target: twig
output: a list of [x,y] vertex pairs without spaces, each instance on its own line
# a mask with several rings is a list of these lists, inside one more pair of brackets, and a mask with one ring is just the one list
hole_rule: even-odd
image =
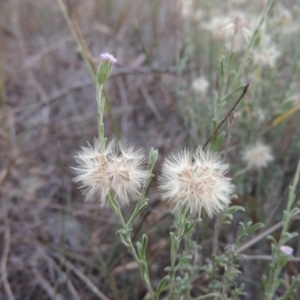
[[72,271],[73,271],[75,275],[83,281],[90,289],[93,293],[99,297],[99,299],[104,300],[109,300],[95,285],[91,280],[87,277],[77,268],[71,263],[67,261],[65,257],[56,252],[51,252],[51,256],[52,255],[58,259],[59,259],[62,264],[63,264]]
[[248,83],[244,88],[242,93],[241,95],[233,106],[229,111],[227,114],[219,124],[213,132],[202,148],[204,150],[212,139],[214,138],[218,131],[224,123],[234,110],[246,93],[248,88],[250,84]]
[[[87,70],[92,80],[96,85],[96,67],[92,58],[92,56],[89,51],[86,43],[84,39],[81,31],[78,25],[78,21],[74,18],[70,17],[68,10],[63,0],[56,0],[71,32],[78,47],[82,57]],[[120,131],[112,112],[111,104],[104,90],[103,91],[103,95],[106,100],[105,106],[105,110],[107,111],[112,127],[114,133],[117,139],[120,139]]]
[[[283,221],[281,221],[270,228],[263,232],[257,236],[255,237],[251,240],[240,246],[236,251],[238,253],[240,253],[248,248],[254,244],[255,244],[270,234],[278,229],[283,225]],[[296,212],[293,216],[293,218],[300,214],[298,213],[300,212]]]
[[[272,259],[273,259],[271,255],[243,255],[245,256],[241,256],[237,259],[242,260],[265,260],[272,261]],[[290,256],[289,261],[294,262],[300,262],[300,257],[296,257]]]
[[67,286],[69,290],[72,295],[72,299],[76,300],[80,300],[81,299],[79,294],[75,288],[71,280],[67,274],[60,268],[54,260],[54,259],[49,256],[42,247],[38,247],[40,248],[38,249],[41,255],[48,263],[52,264],[54,268],[63,278],[66,282]]
[[[49,106],[49,102],[47,94],[43,87],[35,77],[33,73],[32,69],[28,69],[27,72],[27,76],[29,80],[30,84],[36,91],[40,97],[41,101],[42,101],[43,105],[47,107],[46,111],[45,109],[46,114],[43,118],[43,123],[49,125],[49,115],[50,111]],[[19,48],[22,58],[23,62],[26,60],[27,54],[24,38],[22,32],[20,25],[19,19],[19,11],[18,0],[14,0],[14,7],[13,22],[18,39],[18,44]],[[45,128],[44,136],[46,136],[48,131],[48,127]]]
[[87,54],[87,47],[85,47],[85,44],[82,44],[82,37],[79,36],[77,31],[78,27],[75,28],[75,25],[73,20],[69,16],[67,8],[62,0],[57,0],[57,2],[62,13],[76,43],[78,47],[82,57],[87,70],[88,71],[90,76],[95,83],[95,66],[91,63],[89,54]]
[[52,299],[53,300],[62,300],[64,299],[63,296],[56,292],[53,288],[49,283],[38,270],[38,269],[35,268],[31,270],[34,274],[38,283],[43,290],[47,293],[48,297]]
[[[54,92],[53,95],[48,96],[49,105],[50,104],[58,100],[59,100],[69,94],[74,90],[78,90],[93,85],[93,82],[88,78],[87,80],[83,80],[65,88],[64,88],[57,92]],[[37,103],[29,104],[13,108],[13,113],[17,113],[21,112],[25,110],[38,109],[44,106],[46,104],[43,102],[39,102]]]
[[150,109],[153,113],[154,114],[158,121],[162,121],[163,118],[162,117],[156,107],[151,97],[148,93],[145,87],[143,85],[140,89],[142,95]]
[[14,300],[15,298],[12,292],[10,285],[8,281],[7,274],[7,262],[8,256],[10,249],[10,242],[11,238],[10,229],[7,218],[6,221],[5,225],[4,244],[4,248],[2,257],[1,262],[1,268],[2,280],[4,287],[6,293],[9,300]]

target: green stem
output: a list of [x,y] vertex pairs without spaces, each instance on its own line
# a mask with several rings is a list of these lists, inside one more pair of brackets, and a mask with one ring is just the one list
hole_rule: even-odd
[[216,270],[216,260],[218,244],[218,239],[220,227],[220,220],[218,216],[217,219],[214,229],[213,241],[213,245],[212,261],[213,259],[212,266],[212,272],[211,279],[214,280],[214,278]]
[[135,207],[134,211],[131,216],[128,222],[127,221],[127,226],[130,227],[131,226],[133,222],[139,214],[141,210],[142,207],[147,200],[145,200],[145,197],[147,189],[154,175],[152,173],[154,166],[155,163],[158,157],[158,151],[151,148],[149,156],[149,162],[147,167],[147,171],[148,173],[147,178],[145,182],[142,190],[141,195],[138,200],[137,204]]
[[[271,5],[274,0],[268,0],[265,6],[260,19],[257,27],[254,32],[254,33],[251,38],[250,42],[246,50],[241,63],[238,68],[228,90],[227,96],[229,93],[230,94],[235,87],[236,86],[236,82],[241,78],[241,73],[248,60],[252,46],[253,46],[257,38],[260,29],[263,24]],[[226,96],[223,98],[227,98],[228,97]]]
[[103,85],[97,85],[96,90],[97,95],[96,96],[97,100],[98,112],[98,133],[101,143],[101,144],[104,149],[106,142],[104,130],[104,124],[103,120],[105,103],[105,97],[104,97],[102,92],[103,90]]
[[[64,3],[63,0],[57,0],[60,10],[64,17],[70,30],[76,44],[77,45],[84,63],[87,70],[91,78],[95,85],[97,84],[95,69],[93,64],[92,59],[89,59],[90,55],[84,40],[80,36],[73,23],[73,22],[68,13],[67,8]],[[109,101],[107,101],[105,108],[108,114],[108,116],[112,125],[112,127],[114,134],[117,139],[120,139],[120,131],[118,127],[117,123],[113,115],[111,105]],[[101,89],[102,90],[103,86]]]
[[283,240],[288,232],[288,230],[294,211],[293,213],[292,207],[294,203],[295,199],[295,193],[296,187],[299,181],[300,171],[300,159],[297,166],[297,167],[292,185],[290,187],[288,201],[286,210],[284,212],[283,223],[281,235],[278,243],[274,244],[275,249],[273,251],[272,256],[272,262],[269,269],[267,281],[264,288],[265,290],[265,300],[272,300],[274,295],[276,292],[278,285],[277,281],[279,277],[282,267],[278,263],[278,258],[281,254],[280,247],[284,242]]
[[168,300],[173,300],[177,292],[177,290],[175,286],[176,264],[177,253],[181,242],[184,235],[185,226],[189,212],[189,209],[185,206],[184,206],[178,215],[179,220],[178,224],[179,230],[177,237],[173,232],[173,236],[171,240],[171,247],[170,256],[171,264],[169,274],[170,278],[169,295]]
[[108,202],[111,207],[115,213],[119,218],[122,224],[122,227],[125,229],[127,229],[126,222],[125,222],[121,211],[119,206],[117,202],[114,198],[111,192],[110,194],[109,192],[108,197]]
[[146,261],[145,259],[141,259],[136,251],[131,238],[130,233],[132,229],[132,228],[128,227],[123,217],[122,213],[118,204],[111,193],[109,193],[108,198],[108,203],[119,218],[121,222],[123,231],[122,233],[122,237],[121,241],[127,248],[132,255],[136,262],[138,263],[141,274],[141,277],[145,284],[151,296],[151,300],[157,300],[157,298],[154,291],[153,290],[151,283],[148,266]]

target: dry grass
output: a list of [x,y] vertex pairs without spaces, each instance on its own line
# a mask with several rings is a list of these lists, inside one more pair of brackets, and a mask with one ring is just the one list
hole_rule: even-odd
[[[38,1],[15,1],[1,3],[1,42],[2,64],[0,80],[5,89],[1,89],[1,218],[2,222],[1,231],[5,234],[1,240],[3,277],[12,291],[10,296],[2,284],[1,299],[104,299],[102,292],[110,299],[139,299],[145,291],[143,287],[138,288],[133,283],[136,279],[136,265],[132,263],[125,250],[114,237],[117,221],[110,210],[100,209],[97,204],[86,204],[72,180],[71,168],[75,163],[73,157],[76,150],[97,135],[95,89],[56,2],[48,0]],[[185,135],[177,136],[182,130],[174,112],[174,76],[171,71],[177,49],[177,37],[173,34],[179,23],[176,13],[168,1],[162,3],[157,20],[157,41],[160,45],[160,62],[156,62],[159,72],[154,72],[147,63],[138,34],[139,30],[148,49],[154,41],[149,4],[144,5],[142,1],[90,1],[81,2],[70,2],[72,13],[77,20],[90,51],[97,64],[99,52],[111,51],[118,59],[119,63],[115,69],[106,91],[112,107],[112,112],[124,140],[146,148],[155,147],[163,154],[179,143]],[[145,231],[156,221],[165,224],[161,219],[166,212],[155,212],[143,226]],[[163,241],[157,240],[151,255],[153,259],[166,245]],[[115,137],[108,116],[106,121],[107,137]],[[129,297],[121,296],[120,291],[125,287]],[[126,271],[127,267],[133,271]]]

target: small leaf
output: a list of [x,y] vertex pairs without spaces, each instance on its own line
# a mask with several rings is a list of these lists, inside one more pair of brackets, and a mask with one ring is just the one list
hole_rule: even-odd
[[139,257],[141,257],[142,248],[142,244],[139,242],[136,243],[136,244]]
[[180,259],[176,268],[177,269],[183,264],[184,264],[193,258],[192,257],[191,255],[184,255],[186,256],[182,256]]
[[249,227],[249,229],[247,231],[248,235],[249,235],[255,231],[265,226],[264,225],[263,223],[257,223]]
[[158,298],[160,294],[163,290],[167,282],[168,280],[169,282],[169,277],[168,275],[166,276],[160,281],[156,290],[156,294]]
[[138,216],[148,205],[148,199],[144,199],[144,202],[140,205],[138,209],[137,214]]
[[153,148],[150,149],[149,158],[149,165],[153,165],[156,161],[158,157],[158,150],[154,150]]
[[116,234],[120,241],[127,247],[128,247],[128,242],[127,242],[125,237],[126,233],[123,229],[121,229],[117,231]]
[[287,255],[280,255],[277,259],[278,266],[281,268],[283,268],[289,260],[291,258]]
[[141,258],[145,259],[146,255],[146,249],[148,241],[148,239],[147,235],[143,234],[142,239],[141,254],[140,253]]
[[211,148],[212,152],[216,152],[218,149],[220,145],[224,140],[226,136],[226,134],[223,130],[211,143]]
[[230,208],[229,206],[223,214],[222,214],[220,222],[221,224],[225,224],[226,223],[224,222],[229,223],[227,222],[233,219],[233,214],[234,214],[238,211],[245,211],[245,208],[241,206],[230,206]]
[[172,232],[170,232],[172,246],[173,244],[175,248],[178,249],[178,243],[179,241],[177,236]]
[[300,104],[298,104],[298,105],[288,110],[272,121],[270,128],[274,128],[275,127],[292,115],[299,110],[300,110]]
[[111,208],[112,208],[116,215],[119,215],[119,208],[117,203],[112,197],[108,197],[108,202]]
[[178,239],[173,232],[170,232],[171,238],[171,246],[170,250],[171,260],[174,259],[176,259],[176,255],[179,245],[179,241]]
[[189,233],[194,227],[198,222],[198,219],[192,221],[190,222],[185,224],[185,229],[183,235],[183,236]]
[[275,244],[277,244],[277,242],[273,236],[267,236],[267,239],[271,241]]
[[166,272],[171,272],[172,268],[169,266],[164,269]]
[[288,242],[295,237],[296,237],[300,234],[296,233],[298,232],[294,232],[290,233],[286,232],[281,236],[280,243],[282,245],[288,244],[286,243]]

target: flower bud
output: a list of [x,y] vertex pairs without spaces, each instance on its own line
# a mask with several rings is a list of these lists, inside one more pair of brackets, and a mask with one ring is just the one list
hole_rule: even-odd
[[102,85],[107,81],[110,76],[112,70],[113,64],[117,62],[117,59],[112,55],[108,53],[104,53],[100,55],[101,61],[97,71],[97,83],[98,85]]

